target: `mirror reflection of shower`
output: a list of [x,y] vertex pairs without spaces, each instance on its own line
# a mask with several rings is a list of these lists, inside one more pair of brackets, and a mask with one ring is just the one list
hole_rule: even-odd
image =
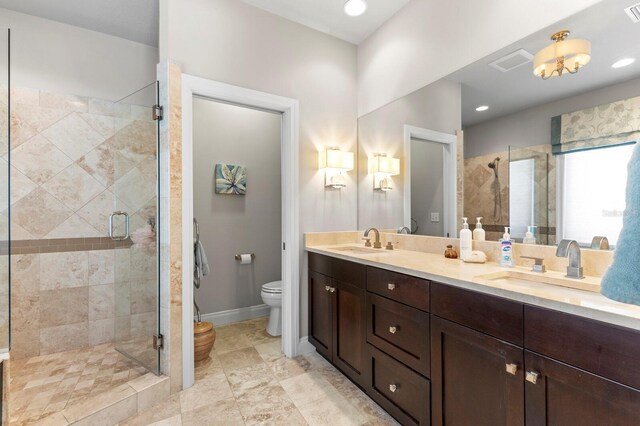
[[495,223],[500,223],[501,219],[502,205],[500,185],[498,170],[499,168],[500,157],[496,157],[493,161],[488,164],[488,167],[494,171],[494,180],[492,184],[492,190],[494,198],[494,206],[493,219]]

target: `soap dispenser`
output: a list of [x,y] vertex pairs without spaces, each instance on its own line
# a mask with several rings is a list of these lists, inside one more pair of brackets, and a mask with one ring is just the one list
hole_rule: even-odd
[[484,218],[482,217],[476,217],[477,221],[476,226],[473,232],[473,240],[480,241],[484,241],[485,239],[485,232],[480,221]]
[[503,237],[500,241],[500,248],[501,252],[500,261],[501,266],[512,267],[513,265],[513,261],[512,244],[511,237],[509,233],[509,227],[504,227],[505,231]]
[[463,228],[460,232],[460,258],[463,259],[470,257],[472,252],[472,232],[469,228],[469,226],[467,222],[468,218],[463,216]]
[[533,232],[535,226],[527,226],[527,231],[523,240],[523,244],[536,244],[536,239]]

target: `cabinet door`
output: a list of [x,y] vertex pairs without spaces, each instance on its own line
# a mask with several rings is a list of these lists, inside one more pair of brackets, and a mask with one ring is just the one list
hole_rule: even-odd
[[437,425],[472,425],[479,426],[520,425],[524,424],[524,394],[523,349],[508,343],[438,317],[432,316],[431,340],[432,352],[431,378],[432,382],[432,424]]
[[333,362],[347,376],[360,385],[364,385],[363,376],[365,369],[366,355],[365,351],[366,333],[366,320],[365,289],[340,281],[334,280],[335,295],[334,308]]
[[526,401],[526,425],[619,425],[640,425],[640,391],[537,354],[526,351],[525,355],[526,379],[525,383]]
[[319,353],[329,360],[332,358],[333,344],[332,294],[331,290],[333,286],[330,278],[326,276],[310,270],[309,275],[309,340],[316,348]]

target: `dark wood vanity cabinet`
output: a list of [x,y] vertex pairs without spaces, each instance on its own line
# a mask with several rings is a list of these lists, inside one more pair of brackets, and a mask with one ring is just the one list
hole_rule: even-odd
[[366,335],[368,346],[368,382],[365,389],[372,398],[400,422],[405,425],[429,425],[431,421],[430,402],[431,385],[429,380],[431,351],[429,338],[430,322],[430,282],[425,280],[377,268],[367,267],[367,302]]
[[330,277],[311,270],[309,272],[309,338],[318,352],[326,358],[331,359],[333,350],[333,296],[330,290],[333,286],[333,282]]
[[437,425],[482,425],[491,426],[524,424],[524,396],[523,349],[506,342],[444,319],[433,316],[431,330],[432,362],[432,424]]
[[434,282],[431,287],[432,313],[431,339],[432,355],[432,421],[434,425],[515,425],[524,424],[524,357],[522,345],[523,337],[523,305],[519,303]]
[[364,386],[364,375],[366,371],[366,350],[365,333],[366,315],[365,266],[314,254],[309,254],[309,339],[319,353],[336,365],[344,374],[357,384]]
[[536,425],[588,424],[599,425],[640,425],[640,332],[614,325],[534,306],[524,306],[525,325],[526,411],[527,424]]
[[525,365],[527,377],[525,383],[526,425],[531,426],[558,425],[600,425],[637,426],[640,422],[640,391],[580,369],[526,350],[525,355]]
[[577,425],[640,425],[640,332],[622,327],[482,293],[320,255],[309,254],[309,296],[310,340],[322,354],[403,425]]

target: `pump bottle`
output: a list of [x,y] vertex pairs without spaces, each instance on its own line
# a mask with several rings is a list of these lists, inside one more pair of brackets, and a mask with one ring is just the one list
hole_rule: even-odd
[[468,218],[463,216],[463,228],[460,232],[460,258],[465,259],[470,257],[472,252],[472,232],[469,228],[469,226],[467,222]]
[[484,241],[485,239],[485,232],[480,221],[484,218],[482,217],[476,217],[477,221],[476,226],[473,232],[473,240],[480,241]]
[[503,237],[500,241],[500,247],[501,253],[500,262],[501,266],[512,267],[513,265],[513,261],[512,244],[511,237],[509,233],[509,227],[505,227],[505,231]]

